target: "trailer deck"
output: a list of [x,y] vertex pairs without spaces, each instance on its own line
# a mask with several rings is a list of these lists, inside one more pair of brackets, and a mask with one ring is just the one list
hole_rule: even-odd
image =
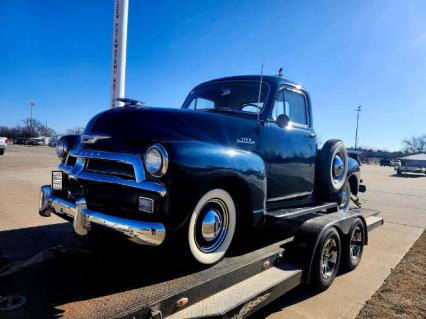
[[[207,268],[187,265],[179,259],[179,255],[165,255],[163,251],[132,245],[124,245],[123,241],[114,246],[96,247],[84,246],[79,249],[58,251],[55,257],[2,278],[0,288],[0,295],[18,294],[26,297],[27,303],[22,307],[10,312],[3,312],[4,318],[27,317],[47,317],[63,315],[70,318],[114,318],[118,317],[133,318],[166,318],[229,317],[236,314],[241,318],[249,315],[293,288],[301,284],[303,279],[303,270],[300,265],[292,263],[286,256],[286,247],[292,243],[294,232],[300,223],[309,218],[305,215],[299,219],[295,218],[259,231],[241,250],[232,252],[229,256],[214,266]],[[354,211],[362,214],[366,218],[369,231],[382,224],[384,219],[375,216],[378,212],[364,209]],[[261,232],[267,232],[269,236],[262,236]]]

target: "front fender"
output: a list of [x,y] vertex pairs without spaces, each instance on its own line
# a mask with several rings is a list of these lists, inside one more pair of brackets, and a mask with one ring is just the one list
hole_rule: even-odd
[[165,181],[168,193],[166,215],[168,221],[173,228],[181,226],[188,217],[199,198],[219,181],[225,181],[231,178],[241,183],[242,189],[246,190],[248,196],[243,198],[248,202],[250,211],[254,213],[263,215],[266,205],[266,167],[262,158],[254,153],[226,146],[196,141],[173,141],[162,143],[169,154],[169,170]]
[[357,160],[354,159],[350,157],[348,159],[348,169],[347,178],[349,182],[351,190],[351,192],[355,195],[359,194],[358,193],[358,188],[360,184],[360,166]]

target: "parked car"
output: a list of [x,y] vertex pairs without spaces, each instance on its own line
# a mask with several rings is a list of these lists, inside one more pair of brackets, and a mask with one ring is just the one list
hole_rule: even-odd
[[380,162],[380,166],[392,166],[391,160],[389,159],[381,159]]
[[52,185],[42,187],[39,213],[44,216],[54,213],[73,222],[75,233],[85,235],[91,230],[90,225],[103,225],[123,234],[138,244],[159,245],[166,239],[178,249],[186,250],[196,261],[205,264],[214,264],[225,255],[233,239],[244,228],[264,224],[268,213],[281,211],[290,216],[295,209],[330,201],[336,202],[341,210],[348,210],[351,194],[356,195],[360,189],[360,169],[357,161],[349,157],[342,140],[330,140],[318,151],[309,94],[302,87],[279,77],[267,76],[239,76],[219,79],[200,84],[191,91],[180,109],[137,107],[132,99],[125,106],[100,113],[89,121],[82,136],[74,135],[61,137],[55,148],[60,159],[59,170],[52,175]]
[[14,140],[14,144],[19,145],[25,145],[26,143],[26,139],[24,138],[18,138]]
[[392,166],[396,169],[401,166],[401,160],[393,160],[392,162]]
[[57,143],[58,139],[56,138],[51,138],[48,144],[49,147],[55,147]]
[[7,148],[7,138],[5,137],[0,137],[0,155],[3,155],[5,152]]

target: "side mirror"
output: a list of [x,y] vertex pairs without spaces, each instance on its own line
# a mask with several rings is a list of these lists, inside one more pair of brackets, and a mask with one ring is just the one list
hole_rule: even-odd
[[287,127],[290,121],[289,117],[288,116],[284,114],[281,114],[277,117],[276,122],[281,128],[283,128]]

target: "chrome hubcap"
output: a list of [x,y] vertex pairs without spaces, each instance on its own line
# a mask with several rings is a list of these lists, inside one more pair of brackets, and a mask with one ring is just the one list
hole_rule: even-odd
[[340,156],[341,155],[336,155],[334,159],[333,166],[333,178],[335,181],[339,181],[343,178],[344,168],[344,163]]
[[355,260],[359,258],[361,254],[363,241],[363,234],[362,230],[360,226],[356,226],[352,234],[350,246],[350,255],[353,260]]
[[329,279],[330,277],[333,273],[337,263],[338,253],[337,245],[336,241],[332,238],[329,238],[326,242],[323,248],[322,255],[321,272],[324,279]]
[[339,208],[340,210],[344,210],[348,208],[349,208],[349,194],[346,186],[345,185],[341,191],[340,190],[338,201],[339,199]]
[[222,227],[222,223],[220,214],[215,210],[211,209],[205,215],[203,219],[201,228],[201,232],[203,239],[207,241],[211,241],[215,239],[220,233],[220,231]]
[[229,217],[229,212],[225,203],[219,199],[211,199],[203,208],[200,212],[196,222],[195,237],[196,244],[200,250],[206,253],[210,253],[216,251],[222,244],[228,231]]

